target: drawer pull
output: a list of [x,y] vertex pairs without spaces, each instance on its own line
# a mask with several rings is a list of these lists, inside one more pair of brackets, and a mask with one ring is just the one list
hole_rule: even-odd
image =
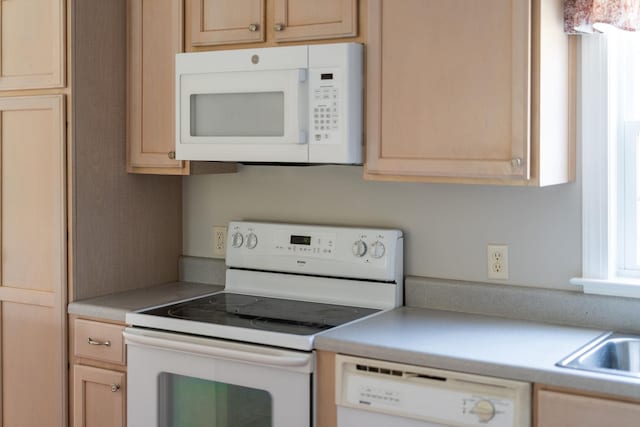
[[111,387],[111,392],[115,392],[114,393],[120,390],[121,386],[118,384],[112,384]]
[[102,346],[109,347],[111,346],[111,342],[109,340],[105,341],[98,341],[94,340],[90,337],[88,337],[88,341],[87,339],[88,344],[96,346]]

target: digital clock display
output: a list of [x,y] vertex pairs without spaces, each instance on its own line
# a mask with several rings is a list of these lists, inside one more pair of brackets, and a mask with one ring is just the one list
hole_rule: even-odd
[[311,236],[307,236],[291,235],[290,239],[290,243],[292,244],[301,245],[305,245],[310,246],[311,244]]

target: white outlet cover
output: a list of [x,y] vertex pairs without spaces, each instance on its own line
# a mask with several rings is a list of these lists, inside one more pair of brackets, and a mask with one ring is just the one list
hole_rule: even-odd
[[503,280],[508,280],[508,246],[503,244],[491,244],[487,246],[487,275],[488,279]]
[[227,227],[225,226],[213,226],[213,257],[224,258],[226,255],[226,249]]

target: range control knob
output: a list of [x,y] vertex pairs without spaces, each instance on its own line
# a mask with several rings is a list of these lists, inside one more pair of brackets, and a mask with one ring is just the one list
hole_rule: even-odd
[[386,251],[385,245],[380,241],[375,241],[371,247],[371,253],[372,257],[378,259],[383,257]]
[[367,246],[365,242],[362,240],[358,240],[353,243],[352,250],[353,255],[357,257],[362,257],[366,254],[367,250]]
[[232,245],[234,248],[238,248],[241,247],[244,241],[243,235],[239,232],[235,232],[232,236],[232,242],[231,240]]
[[248,249],[253,249],[257,246],[258,242],[258,238],[256,234],[252,233],[247,234],[247,238],[246,245]]
[[472,411],[478,418],[482,422],[487,422],[494,418],[495,414],[495,408],[493,404],[488,400],[484,399],[477,402],[474,407]]

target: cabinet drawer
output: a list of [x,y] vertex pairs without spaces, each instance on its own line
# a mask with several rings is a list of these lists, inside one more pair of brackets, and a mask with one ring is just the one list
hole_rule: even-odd
[[124,326],[115,325],[80,319],[76,319],[74,325],[74,356],[79,357],[88,358],[111,363],[121,364],[125,364],[125,359],[123,333]]

